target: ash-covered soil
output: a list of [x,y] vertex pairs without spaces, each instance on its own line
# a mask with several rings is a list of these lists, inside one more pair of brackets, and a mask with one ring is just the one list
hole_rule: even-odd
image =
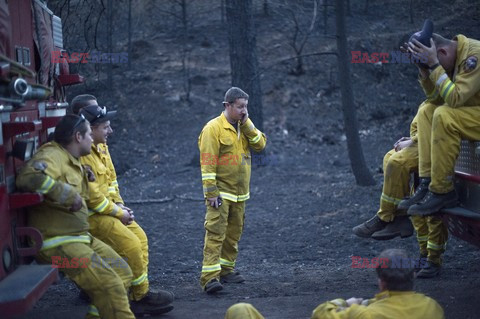
[[[254,16],[258,30],[257,41],[260,66],[265,70],[262,74],[264,130],[268,138],[266,154],[275,158],[274,164],[252,167],[251,198],[247,204],[245,228],[236,265],[248,280],[243,284],[232,284],[213,297],[201,292],[198,282],[202,260],[204,208],[201,184],[197,138],[204,124],[221,113],[223,92],[231,86],[227,34],[216,18],[199,21],[191,31],[189,69],[192,86],[189,102],[185,100],[180,59],[181,42],[169,29],[153,28],[134,40],[137,47],[131,70],[116,69],[115,89],[108,92],[91,80],[88,85],[68,90],[70,98],[81,91],[96,94],[101,103],[119,110],[118,118],[111,123],[115,131],[109,142],[124,198],[136,212],[135,216],[148,234],[150,243],[150,282],[153,287],[171,290],[176,294],[175,309],[161,318],[221,318],[228,307],[235,302],[251,302],[268,318],[307,318],[319,303],[338,297],[371,297],[378,291],[374,269],[351,269],[351,256],[374,257],[385,248],[404,248],[413,256],[417,256],[418,248],[415,237],[381,242],[357,238],[351,232],[352,227],[374,215],[378,207],[383,176],[381,169],[383,156],[397,139],[408,134],[409,124],[424,95],[416,81],[416,68],[411,65],[392,65],[352,64],[351,69],[362,144],[366,162],[377,183],[368,187],[357,186],[350,167],[344,132],[335,58],[317,57],[305,58],[306,75],[296,76],[287,74],[292,64],[282,63],[266,68],[293,53],[285,41],[289,24],[258,14]],[[405,1],[390,1],[387,9],[383,3],[372,2],[367,15],[362,12],[363,4],[352,4],[352,16],[348,18],[349,42],[352,51],[387,52],[396,49],[404,34],[415,31],[427,16],[434,20],[438,32],[451,36],[460,33],[480,39],[478,5],[475,1],[456,1],[452,4],[440,3],[435,9],[421,2],[411,25]],[[478,318],[480,311],[478,291],[480,284],[480,250],[455,238],[449,238],[442,275],[433,279],[416,281],[416,290],[434,298],[443,306],[447,318]],[[77,297],[78,290],[65,279],[51,288],[31,312],[21,318],[82,318],[87,308]],[[306,52],[322,52],[336,49],[335,39],[318,32],[308,42]],[[329,14],[330,35],[333,31],[334,17]]]

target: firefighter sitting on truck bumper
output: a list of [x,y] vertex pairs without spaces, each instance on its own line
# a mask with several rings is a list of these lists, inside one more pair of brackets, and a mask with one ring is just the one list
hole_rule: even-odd
[[[112,248],[89,234],[88,209],[85,201],[88,197],[88,183],[86,173],[80,162],[79,158],[90,153],[92,142],[90,125],[84,118],[74,115],[68,115],[61,119],[55,129],[54,141],[44,144],[27,164],[22,169],[17,178],[17,186],[24,191],[42,193],[46,199],[40,204],[28,208],[28,224],[38,229],[42,234],[44,239],[42,248],[36,259],[41,263],[51,264],[54,258],[88,260],[86,267],[60,269],[82,289],[88,294],[92,302],[87,317],[92,318],[99,317],[112,319],[116,318],[135,319],[130,309],[127,290],[130,286],[132,278],[132,272],[126,264],[118,268],[118,262],[121,258]],[[101,260],[106,264],[114,260],[116,264],[109,267],[95,267],[91,264],[93,259]]]

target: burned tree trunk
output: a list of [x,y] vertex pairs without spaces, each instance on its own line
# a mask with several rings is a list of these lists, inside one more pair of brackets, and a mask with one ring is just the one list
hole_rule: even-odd
[[345,21],[344,0],[336,0],[335,8],[336,20],[336,24],[339,77],[342,101],[344,124],[347,141],[348,152],[352,168],[357,184],[364,186],[376,184],[365,162],[364,156],[358,132],[358,123],[356,113],[350,76],[350,61],[347,52],[347,43]]
[[226,0],[226,12],[228,31],[231,70],[232,76],[232,85],[240,87],[250,95],[249,102],[249,110],[250,118],[261,131],[263,128],[262,101],[262,95],[256,49],[256,33],[253,21],[252,0]]

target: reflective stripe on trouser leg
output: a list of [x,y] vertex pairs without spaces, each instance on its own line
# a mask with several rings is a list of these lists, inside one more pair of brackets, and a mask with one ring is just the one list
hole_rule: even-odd
[[428,260],[436,264],[441,265],[442,263],[442,256],[445,250],[448,237],[448,228],[443,222],[441,218],[433,216],[426,217],[429,231],[428,238],[427,246],[428,254]]
[[61,269],[69,279],[73,280],[79,287],[87,293],[98,310],[99,314],[102,319],[134,319],[135,317],[131,311],[127,294],[132,278],[132,273],[129,267],[113,249],[100,240],[93,238],[91,244],[79,243],[70,243],[39,252],[38,258],[40,262],[51,264],[51,256],[58,256],[72,260],[72,258],[87,258],[89,261],[84,268],[67,268]]
[[446,193],[454,189],[453,183],[454,173],[454,166],[460,150],[460,139],[475,140],[480,140],[480,120],[478,114],[480,114],[480,106],[474,106],[454,108],[444,105],[436,109],[433,117],[432,136],[432,169],[430,190],[437,193]]
[[132,281],[131,294],[131,299],[135,300],[139,300],[145,296],[149,291],[148,268],[149,261],[148,246],[148,240],[146,235],[143,229],[135,222],[126,226],[140,241],[140,245],[142,252],[142,270],[143,272],[140,278],[136,277],[137,281]]
[[[148,273],[148,254],[145,261],[144,251],[148,251],[148,240],[143,230],[135,221],[130,225],[126,226],[117,218],[110,216],[96,214],[89,217],[90,231],[92,235],[100,239],[109,245],[121,256],[126,260],[132,271],[133,275],[133,279],[137,280]],[[148,278],[141,281],[141,284],[136,285],[132,285],[129,296],[131,300],[141,300],[148,292],[149,287]]]
[[421,104],[417,113],[417,133],[418,141],[419,163],[419,177],[431,177],[431,138],[432,124],[433,114],[437,106],[433,104],[425,102]]
[[206,204],[207,209],[204,224],[205,230],[205,234],[203,254],[202,273],[201,271],[200,283],[203,289],[207,283],[214,278],[219,278],[221,270],[220,259],[221,252],[227,228],[228,213],[232,202],[228,200],[224,199],[222,205],[217,209]]
[[228,222],[225,239],[223,242],[220,261],[222,271],[220,275],[224,275],[228,273],[233,271],[237,257],[238,253],[238,243],[241,237],[243,231],[245,211],[245,201],[233,203],[232,202],[229,211]]
[[427,251],[427,245],[429,230],[428,231],[427,217],[419,216],[415,215],[410,217],[411,220],[415,230],[417,234],[417,239],[419,246],[420,254],[426,256],[428,252]]
[[382,221],[391,222],[398,214],[396,211],[398,204],[402,199],[408,195],[410,186],[409,182],[411,173],[417,170],[418,166],[418,148],[416,142],[409,147],[405,148],[398,152],[394,150],[389,151],[385,156],[383,161],[384,179],[383,187],[380,202],[380,208],[377,214]]

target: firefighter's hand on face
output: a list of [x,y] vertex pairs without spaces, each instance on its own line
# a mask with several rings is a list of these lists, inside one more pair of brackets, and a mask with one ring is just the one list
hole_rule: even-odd
[[218,197],[207,198],[208,203],[209,205],[218,209],[218,207],[222,205],[222,200],[220,196],[216,196]]
[[[414,60],[413,59],[414,64],[418,67],[420,75],[421,75],[422,79],[424,79],[428,77],[429,75],[429,71],[423,66],[420,63],[418,59]],[[410,50],[409,49],[409,44],[405,42],[403,46],[400,46],[400,51],[403,53],[407,53],[411,54]]]
[[357,298],[353,297],[347,300],[346,301],[346,302],[349,307],[353,305],[354,304],[358,304],[358,305],[362,304],[363,298]]
[[409,52],[411,52],[414,56],[419,58],[423,57],[427,57],[427,59],[428,59],[426,64],[430,67],[440,62],[439,61],[437,55],[437,50],[434,42],[433,39],[430,39],[430,47],[428,47],[424,45],[414,38],[412,41],[408,43],[409,48]]
[[245,114],[243,116],[241,120],[241,124],[244,124],[248,119],[249,115],[248,113],[248,109]]
[[75,196],[74,200],[71,206],[70,205],[70,210],[71,212],[75,212],[81,209],[82,207],[83,202],[82,201],[82,197],[77,193]]
[[126,225],[130,225],[133,221],[135,216],[128,211],[124,209],[122,209],[123,215],[120,219],[123,224]]
[[397,141],[394,145],[394,148],[396,152],[398,152],[403,149],[410,146],[413,142],[410,137],[403,137]]

